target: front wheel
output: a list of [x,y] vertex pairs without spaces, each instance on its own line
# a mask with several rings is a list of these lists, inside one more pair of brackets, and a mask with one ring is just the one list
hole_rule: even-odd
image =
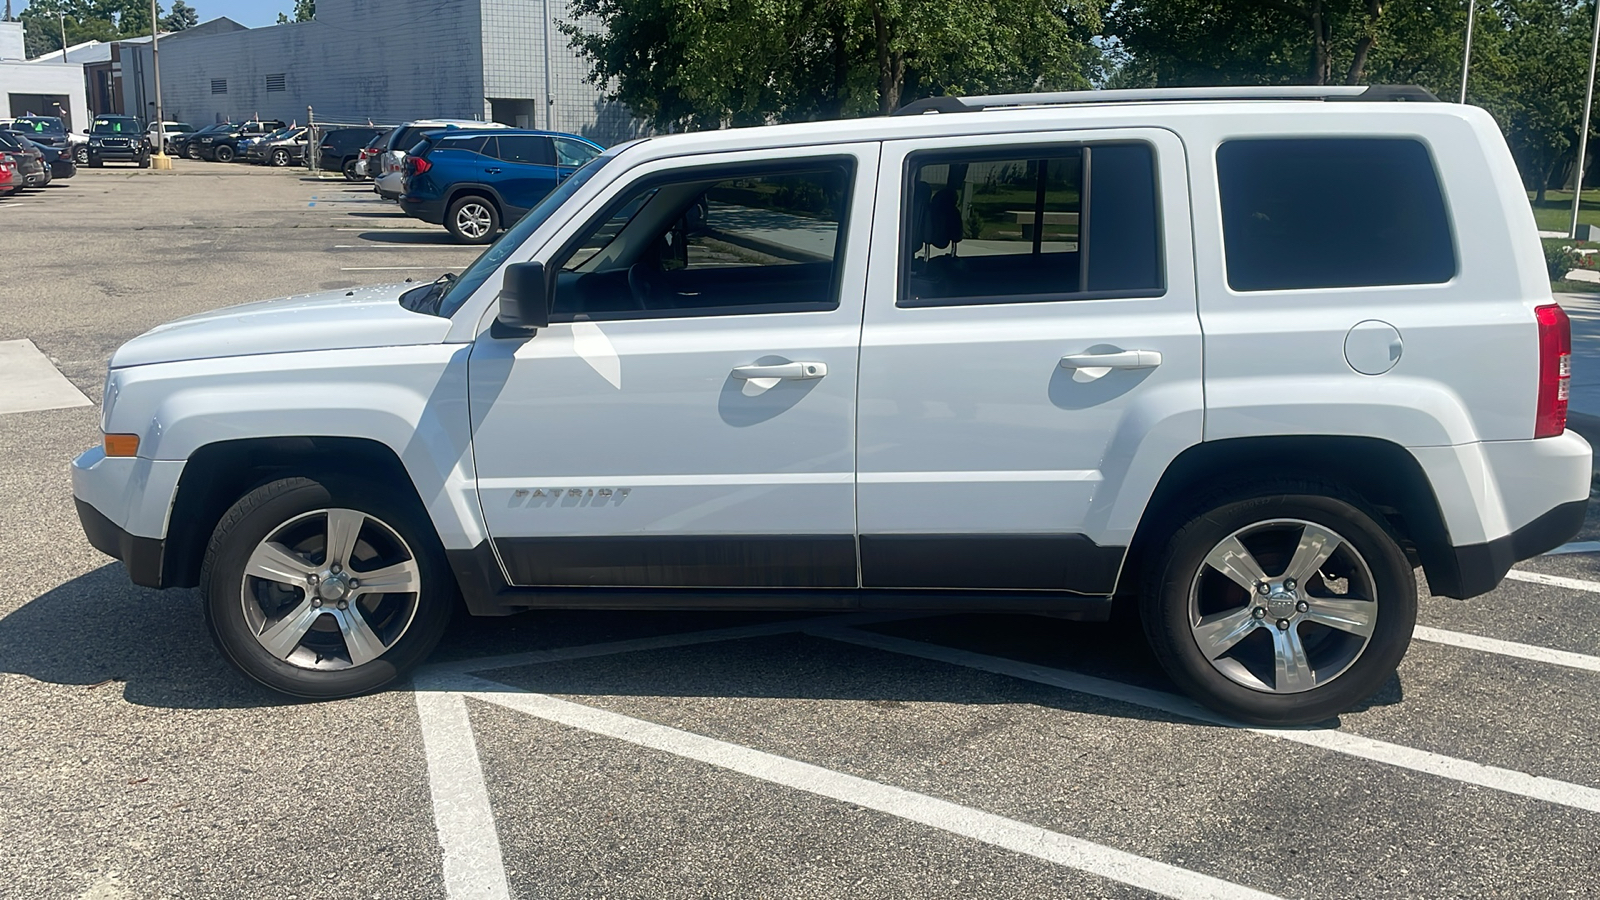
[[1418,602],[1413,570],[1393,536],[1362,503],[1329,486],[1285,483],[1220,496],[1175,532],[1165,552],[1148,573],[1140,603],[1144,628],[1157,658],[1179,687],[1202,703],[1234,719],[1255,724],[1290,725],[1322,721],[1346,711],[1372,695],[1394,674],[1410,642]]
[[89,153],[86,146],[78,146],[74,152],[74,158],[77,165],[82,166],[87,166],[90,160]]
[[470,244],[486,244],[493,239],[499,228],[499,214],[493,203],[480,196],[466,196],[452,203],[445,218],[445,225],[458,242]]
[[277,149],[272,152],[270,159],[270,164],[274,167],[288,167],[290,160],[290,156],[287,150]]
[[332,699],[370,692],[396,679],[427,656],[444,633],[456,602],[456,589],[436,537],[421,506],[382,486],[346,477],[292,478],[270,482],[244,496],[224,515],[213,534],[200,576],[207,621],[221,653],[247,676],[279,692],[303,698]]
[[216,147],[214,154],[215,160],[219,162],[226,163],[233,161],[235,155],[234,150],[230,147],[224,145]]
[[193,144],[185,146],[184,156],[191,160],[201,160],[202,158],[199,148]]

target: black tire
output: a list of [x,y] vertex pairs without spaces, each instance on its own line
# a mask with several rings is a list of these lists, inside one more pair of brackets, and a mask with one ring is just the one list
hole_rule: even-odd
[[[246,676],[278,692],[306,699],[336,699],[373,691],[395,681],[428,656],[442,637],[459,602],[459,592],[431,523],[415,496],[384,485],[345,475],[281,478],[250,491],[227,511],[213,532],[199,576],[207,623],[222,655]],[[315,522],[316,510],[355,509],[370,518],[359,535],[373,536],[367,528],[377,519],[377,544],[387,535],[398,535],[403,544],[397,544],[417,565],[419,591],[405,594],[381,594],[378,603],[388,603],[396,597],[415,597],[414,612],[382,654],[362,664],[332,669],[306,667],[268,653],[247,615],[247,602],[261,589],[259,580],[246,581],[245,571],[252,554],[262,542],[296,520]],[[305,630],[308,638],[336,640],[335,648],[350,646],[340,638],[329,638],[326,629],[315,635]],[[300,596],[289,595],[289,603],[310,602],[313,592],[302,587]],[[332,605],[315,614],[318,625],[325,625],[334,613]],[[352,554],[349,575],[360,574]],[[371,547],[367,537],[359,545]]]
[[87,146],[81,145],[74,150],[74,158],[77,165],[82,166],[89,165],[90,157]]
[[215,148],[214,153],[215,161],[225,163],[232,162],[235,157],[234,149],[226,145],[220,145]]
[[280,148],[272,151],[270,157],[270,166],[279,168],[286,167],[290,164],[290,156],[288,151]]
[[357,173],[357,164],[358,160],[355,158],[350,158],[343,161],[342,169],[344,177],[349,181],[358,182],[364,179]]
[[466,244],[487,244],[494,240],[500,228],[500,213],[493,201],[480,195],[468,195],[451,202],[445,218],[445,226],[458,242]]
[[99,168],[104,166],[104,160],[96,156],[90,156],[88,164],[90,167]]
[[[1409,645],[1417,613],[1417,592],[1413,569],[1384,520],[1357,497],[1331,484],[1286,480],[1222,491],[1194,507],[1146,572],[1139,602],[1143,627],[1156,657],[1178,686],[1196,700],[1230,718],[1251,724],[1294,725],[1325,721],[1356,706],[1381,688],[1393,676]],[[1341,650],[1326,682],[1292,693],[1281,693],[1268,686],[1252,687],[1224,674],[1201,650],[1194,629],[1192,597],[1201,597],[1202,574],[1243,598],[1243,608],[1267,604],[1206,564],[1206,556],[1231,536],[1284,520],[1312,523],[1336,534],[1358,557],[1366,570],[1347,577],[1347,590],[1359,576],[1376,596],[1372,632],[1351,662],[1344,659],[1351,651]],[[1352,636],[1300,618],[1290,606],[1287,614],[1296,621],[1286,629],[1274,624],[1273,613],[1234,646],[1263,637],[1270,646],[1278,639],[1272,632],[1293,629],[1307,647],[1307,660],[1317,653],[1317,646],[1338,648]],[[1285,575],[1294,545],[1281,546],[1275,561],[1263,556],[1258,568],[1270,577]],[[1313,603],[1311,577],[1300,587],[1306,600]],[[1323,566],[1317,566],[1315,583],[1325,589]],[[1313,626],[1309,640],[1300,629],[1309,623]],[[1314,679],[1324,677],[1313,662]],[[1274,536],[1270,530],[1261,532],[1270,541]]]
[[137,161],[137,167],[142,169],[150,167],[150,155],[141,155]]
[[191,144],[185,147],[184,152],[184,156],[191,160],[201,160],[202,157],[198,146]]

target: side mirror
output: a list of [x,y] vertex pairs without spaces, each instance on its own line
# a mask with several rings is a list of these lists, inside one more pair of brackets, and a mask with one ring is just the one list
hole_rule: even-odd
[[549,325],[549,292],[543,262],[515,263],[506,267],[493,336],[497,337],[526,336]]

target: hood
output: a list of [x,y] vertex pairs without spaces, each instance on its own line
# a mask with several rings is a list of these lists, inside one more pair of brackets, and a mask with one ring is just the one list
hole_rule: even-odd
[[157,327],[124,344],[112,355],[111,369],[157,363],[261,354],[424,344],[441,342],[450,329],[450,319],[408,311],[397,303],[400,293],[420,285],[407,283],[335,290],[244,304],[180,319]]

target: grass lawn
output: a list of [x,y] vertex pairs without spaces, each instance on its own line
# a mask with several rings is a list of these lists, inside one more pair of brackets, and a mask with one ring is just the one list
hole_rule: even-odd
[[[1528,192],[1539,230],[1567,232],[1570,227],[1572,192],[1552,190],[1546,193],[1546,201],[1542,204],[1533,203],[1533,192]],[[1600,189],[1584,190],[1579,213],[1579,223],[1600,226]]]

